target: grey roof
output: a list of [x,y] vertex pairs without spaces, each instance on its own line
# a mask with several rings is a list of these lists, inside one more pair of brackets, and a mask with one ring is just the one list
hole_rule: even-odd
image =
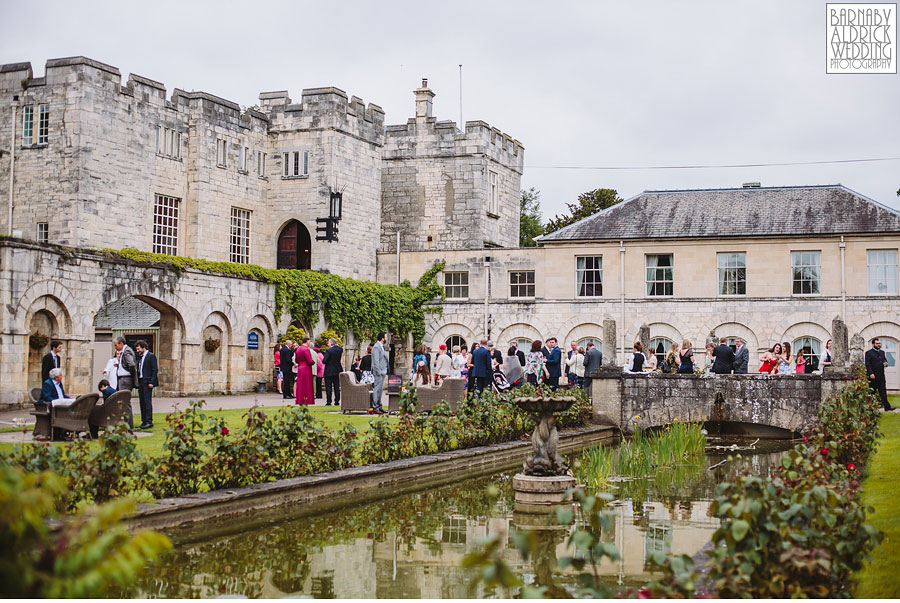
[[149,305],[133,297],[128,297],[108,304],[95,315],[95,328],[124,329],[143,328],[157,326],[160,319],[160,312]]
[[900,213],[838,184],[807,186],[682,190],[647,191],[562,229],[536,239],[542,243],[594,240],[677,238],[771,237],[825,234],[900,233]]

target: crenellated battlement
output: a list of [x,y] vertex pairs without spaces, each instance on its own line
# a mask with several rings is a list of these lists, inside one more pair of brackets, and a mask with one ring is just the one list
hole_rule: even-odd
[[345,91],[336,87],[321,87],[302,90],[300,103],[293,103],[287,91],[264,92],[259,96],[261,110],[269,115],[274,131],[316,130],[325,128],[341,131],[380,146],[384,143],[384,110],[373,102],[366,105],[362,99],[356,96],[349,97]]

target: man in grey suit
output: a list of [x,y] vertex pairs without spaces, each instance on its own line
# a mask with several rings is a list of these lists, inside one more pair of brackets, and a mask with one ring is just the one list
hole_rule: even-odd
[[745,341],[741,338],[736,338],[736,347],[734,363],[734,374],[748,374],[749,355],[749,351],[745,344]]
[[386,338],[384,331],[377,334],[377,341],[372,350],[372,370],[374,377],[374,381],[372,393],[372,407],[375,414],[385,414],[381,401],[384,382],[387,374],[388,366],[388,355],[384,345]]
[[593,371],[599,369],[602,364],[602,352],[596,348],[592,341],[587,343],[587,349],[585,353],[584,363],[585,369],[582,388],[590,395],[590,387],[592,380],[590,376]]

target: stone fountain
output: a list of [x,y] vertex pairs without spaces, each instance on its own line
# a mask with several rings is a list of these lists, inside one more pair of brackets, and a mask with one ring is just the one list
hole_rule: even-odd
[[557,397],[553,398],[535,397],[519,397],[514,400],[515,404],[533,416],[537,423],[532,439],[532,449],[523,466],[523,471],[514,477],[513,486],[517,505],[549,505],[561,503],[565,492],[577,484],[563,458],[558,453],[558,435],[554,414],[564,412],[577,400],[573,397]]

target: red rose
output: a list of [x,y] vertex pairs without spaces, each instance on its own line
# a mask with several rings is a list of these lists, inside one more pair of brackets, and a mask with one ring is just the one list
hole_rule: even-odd
[[827,448],[823,448],[821,451],[821,454],[824,456],[828,454],[828,450]]
[[850,470],[852,471],[856,469],[855,465],[853,463],[849,463],[847,466],[848,470]]
[[227,427],[222,427],[221,432],[221,433],[223,436],[227,436],[229,433],[229,431]]
[[803,441],[808,441],[809,437],[808,439],[808,436],[804,436],[803,439]]

